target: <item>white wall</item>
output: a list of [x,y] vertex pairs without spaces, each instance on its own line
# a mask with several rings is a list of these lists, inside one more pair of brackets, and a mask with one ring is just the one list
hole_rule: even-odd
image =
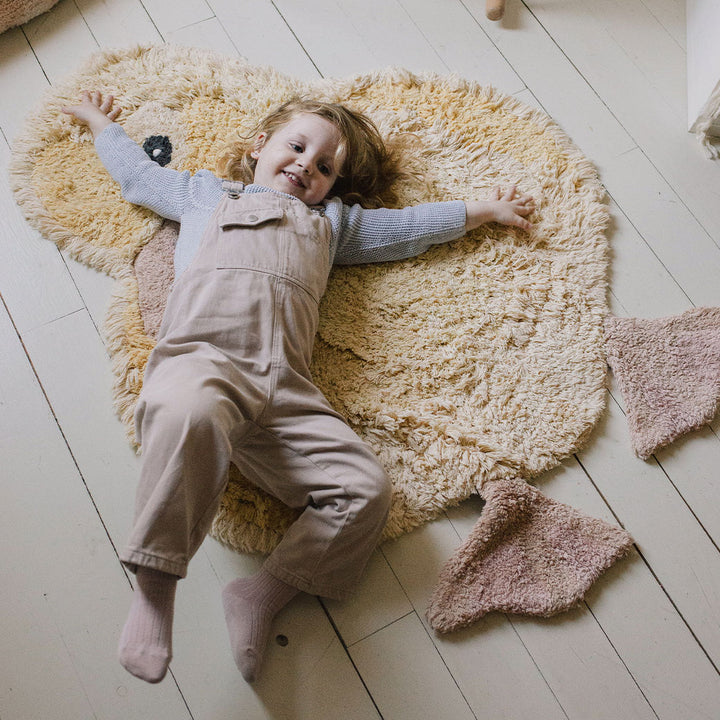
[[691,129],[712,92],[720,83],[720,0],[687,0],[687,52],[688,74],[688,122]]

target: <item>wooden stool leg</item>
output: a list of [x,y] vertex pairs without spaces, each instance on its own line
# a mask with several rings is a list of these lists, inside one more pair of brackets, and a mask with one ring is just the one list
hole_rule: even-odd
[[505,0],[486,0],[486,15],[488,19],[495,21],[500,20],[503,16],[505,8]]

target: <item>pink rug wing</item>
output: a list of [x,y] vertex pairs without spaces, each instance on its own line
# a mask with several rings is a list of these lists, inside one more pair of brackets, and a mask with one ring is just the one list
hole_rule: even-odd
[[142,249],[135,260],[134,267],[138,286],[139,304],[145,331],[150,338],[157,338],[168,295],[174,281],[174,272],[173,259],[175,245],[179,231],[179,224],[171,221],[166,221],[155,235]]
[[440,632],[449,632],[470,624],[489,612],[495,611],[542,616],[554,615],[577,604],[600,574],[627,552],[633,541],[623,529],[585,515],[577,510],[548,498],[521,479],[488,482],[481,491],[486,504],[471,534],[443,569],[427,614],[431,627]]
[[651,319],[607,317],[605,324],[608,362],[616,378],[625,402],[632,446],[638,456],[645,459],[680,436],[705,425],[715,416],[720,400],[720,308],[696,308],[674,317]]

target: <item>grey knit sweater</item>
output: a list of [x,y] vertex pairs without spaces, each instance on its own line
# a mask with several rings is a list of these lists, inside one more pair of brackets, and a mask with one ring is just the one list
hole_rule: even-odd
[[[152,161],[141,147],[128,137],[120,125],[113,123],[103,130],[95,140],[96,149],[103,164],[120,186],[124,198],[130,202],[150,209],[165,218],[180,222],[180,230],[175,252],[175,274],[176,278],[187,268],[196,253],[210,217],[222,196],[222,180],[206,169],[192,175],[189,171],[181,172],[163,167]],[[396,260],[416,256],[433,245],[450,241],[463,236],[466,217],[464,202],[458,201],[422,204],[400,210],[385,209],[367,210],[358,205],[346,206],[338,197],[325,201],[325,213],[332,227],[331,258],[335,264],[355,264]],[[244,192],[276,192],[258,185],[248,185]]]

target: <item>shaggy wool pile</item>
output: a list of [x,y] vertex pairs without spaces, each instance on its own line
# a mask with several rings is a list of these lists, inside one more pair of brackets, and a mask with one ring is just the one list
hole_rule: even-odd
[[[49,94],[15,145],[13,171],[17,199],[33,224],[80,260],[114,276],[120,288],[108,321],[109,346],[116,366],[116,408],[132,434],[132,415],[171,275],[173,230],[150,212],[127,204],[97,159],[89,134],[59,111],[87,87],[114,94],[123,111],[120,120],[135,141],[165,135],[172,148],[169,167],[193,171],[211,167],[227,139],[246,133],[274,106],[297,93],[346,104],[370,115],[390,144],[397,144],[413,177],[399,188],[402,204],[488,197],[493,187],[514,185],[536,198],[535,228],[530,234],[491,224],[459,240],[403,262],[334,269],[323,303],[313,362],[314,380],[354,429],[373,446],[394,482],[394,500],[384,537],[398,536],[496,481],[534,478],[580,447],[604,408],[606,367],[603,328],[606,306],[607,245],[604,233],[608,216],[596,170],[547,115],[497,91],[457,78],[390,70],[339,80],[305,82],[206,51],[161,46],[102,53]],[[212,534],[237,550],[271,551],[295,515],[281,504],[250,486],[234,471]]]
[[606,321],[608,363],[616,377],[627,408],[627,417],[633,449],[644,460],[677,438],[710,422],[714,417],[720,404],[720,308],[707,307],[694,309],[677,316],[655,319],[622,318],[608,317]]

